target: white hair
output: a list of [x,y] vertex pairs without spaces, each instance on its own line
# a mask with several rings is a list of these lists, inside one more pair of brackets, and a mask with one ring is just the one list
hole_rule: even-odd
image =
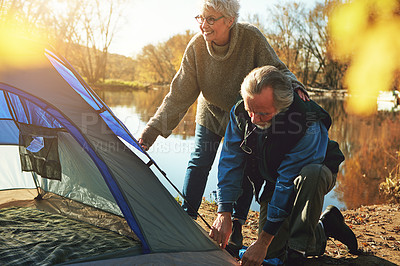
[[237,21],[239,16],[239,13],[240,5],[238,0],[203,0],[201,4],[202,11],[206,10],[211,8],[228,18],[234,18],[234,25]]
[[273,66],[265,66],[253,69],[245,78],[241,86],[241,94],[243,98],[247,97],[252,98],[260,94],[264,88],[271,87],[273,90],[274,99],[273,100],[275,108],[280,111],[288,107],[292,104],[293,100],[293,90],[290,82],[288,78],[279,70]]

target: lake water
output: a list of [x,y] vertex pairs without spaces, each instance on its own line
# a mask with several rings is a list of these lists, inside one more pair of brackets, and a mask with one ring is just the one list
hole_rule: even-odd
[[[384,181],[386,177],[397,173],[399,169],[400,125],[399,114],[392,102],[385,101],[377,105],[376,114],[366,117],[362,117],[350,114],[346,110],[346,98],[311,97],[332,115],[333,124],[329,132],[330,138],[337,141],[347,160],[342,164],[338,176],[336,186],[325,198],[324,208],[328,205],[333,204],[342,209],[353,208],[363,205],[379,203],[384,201],[379,192],[379,184]],[[187,114],[171,136],[167,138],[159,137],[149,151],[150,155],[179,190],[182,190],[187,163],[194,146],[194,120],[195,104]],[[139,137],[146,123],[156,110],[167,92],[166,88],[144,92],[98,92],[101,97],[137,139]],[[216,190],[217,180],[217,164],[219,158],[218,154],[209,176],[204,196],[208,200],[213,200],[212,192]],[[162,175],[156,171],[156,175],[175,198],[178,194]],[[259,206],[254,201],[250,209],[259,211]]]

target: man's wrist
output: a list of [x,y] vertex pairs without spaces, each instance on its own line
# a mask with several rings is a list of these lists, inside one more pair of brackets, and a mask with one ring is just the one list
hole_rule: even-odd
[[226,219],[232,220],[231,219],[232,215],[231,212],[218,212],[218,215],[221,216],[222,216]]
[[220,213],[227,212],[232,213],[233,209],[233,204],[231,203],[219,203],[218,206],[218,208],[217,212]]
[[272,222],[268,220],[267,220],[263,227],[263,231],[264,231],[269,234],[273,235],[277,235],[276,234],[281,226],[283,222],[284,221],[276,222]]
[[259,237],[257,241],[260,242],[258,243],[266,247],[267,248],[268,248],[271,242],[274,237],[274,235],[272,235],[262,230],[261,235],[260,233]]

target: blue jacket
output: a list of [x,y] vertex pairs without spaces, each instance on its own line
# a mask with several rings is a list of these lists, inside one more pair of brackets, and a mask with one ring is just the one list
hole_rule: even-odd
[[[299,174],[301,169],[305,166],[311,164],[320,164],[324,162],[328,144],[328,130],[323,122],[319,120],[309,124],[307,129],[304,134],[292,149],[287,153],[277,169],[278,178],[274,179],[266,178],[270,182],[275,182],[275,187],[271,202],[268,207],[267,222],[262,229],[268,233],[275,235],[283,221],[289,216],[292,208],[294,196],[294,180]],[[242,193],[241,186],[242,180],[245,176],[245,171],[247,160],[247,155],[240,146],[243,140],[243,133],[238,126],[234,111],[235,107],[231,109],[230,120],[226,132],[218,168],[218,196],[219,212],[232,212],[232,205]],[[258,147],[262,147],[263,136],[262,132],[257,132],[259,137],[259,143]],[[260,172],[265,174],[269,169],[262,169],[265,165],[260,160]],[[257,149],[256,153],[260,153],[261,149]],[[259,159],[264,158],[260,154]]]

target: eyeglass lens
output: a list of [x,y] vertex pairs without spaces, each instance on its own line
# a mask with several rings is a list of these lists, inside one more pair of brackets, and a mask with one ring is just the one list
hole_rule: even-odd
[[202,24],[204,23],[204,19],[209,25],[213,25],[215,22],[224,17],[225,16],[218,17],[220,18],[208,17],[204,18],[203,16],[199,15],[194,18],[196,19],[198,23]]

